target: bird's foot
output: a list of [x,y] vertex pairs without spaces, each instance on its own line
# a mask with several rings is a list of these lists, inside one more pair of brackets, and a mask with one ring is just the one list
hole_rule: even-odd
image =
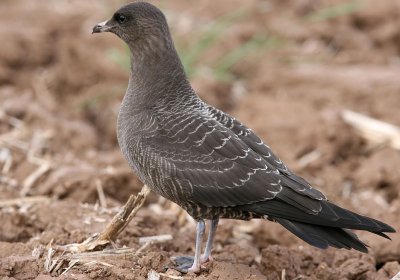
[[203,264],[208,262],[212,262],[213,261],[213,257],[211,255],[207,256],[204,256],[204,255],[200,257],[200,263]]
[[192,256],[181,256],[177,257],[173,257],[172,259],[176,266],[172,268],[180,272],[185,273],[191,272],[195,273],[199,273],[201,271],[201,267],[200,264],[196,265],[194,263],[194,257]]

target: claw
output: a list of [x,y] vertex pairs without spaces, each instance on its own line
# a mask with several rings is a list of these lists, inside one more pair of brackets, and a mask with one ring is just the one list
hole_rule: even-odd
[[201,270],[200,264],[196,266],[194,263],[194,257],[190,256],[181,256],[179,257],[173,257],[172,259],[176,265],[176,266],[172,268],[182,273],[189,273],[187,272],[199,273]]

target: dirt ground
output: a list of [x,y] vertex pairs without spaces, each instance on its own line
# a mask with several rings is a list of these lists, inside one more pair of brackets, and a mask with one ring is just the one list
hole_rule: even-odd
[[[129,197],[141,190],[141,183],[130,170],[118,148],[115,131],[116,116],[128,79],[126,47],[112,34],[91,35],[92,26],[110,16],[124,1],[23,1],[3,0],[0,4],[0,279],[198,279],[389,279],[400,271],[400,236],[391,233],[392,242],[364,231],[357,234],[371,247],[368,254],[336,249],[319,250],[309,246],[276,224],[257,220],[247,222],[223,220],[218,230],[213,252],[214,258],[200,275],[183,275],[171,269],[171,256],[194,254],[194,223],[175,206],[152,194],[138,214],[112,247],[129,248],[128,253],[90,256],[74,261],[56,262],[63,253],[56,246],[79,242],[102,230]],[[254,129],[290,167],[325,193],[330,200],[362,214],[382,220],[400,230],[400,153],[385,143],[372,145],[341,119],[341,112],[347,109],[400,126],[400,2],[392,0],[373,1],[307,0],[191,1],[152,1],[165,11],[180,53],[185,59],[193,86],[206,101],[227,111]],[[139,238],[170,233],[173,239],[140,249]],[[100,199],[102,189],[106,200]]]

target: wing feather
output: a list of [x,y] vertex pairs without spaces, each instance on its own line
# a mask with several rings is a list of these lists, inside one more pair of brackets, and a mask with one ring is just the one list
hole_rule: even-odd
[[[210,207],[224,207],[242,205],[274,198],[281,190],[282,186],[279,185],[279,173],[273,173],[277,170],[272,167],[247,145],[235,134],[212,118],[203,115],[199,117],[194,113],[191,119],[187,119],[183,122],[178,120],[182,125],[169,124],[161,119],[157,120],[159,134],[143,138],[141,148],[148,156],[150,162],[145,163],[151,166],[161,166],[162,173],[153,173],[153,182],[159,182],[160,193],[175,201],[179,199],[175,193],[185,193],[185,199]],[[154,176],[160,177],[158,180]]]
[[311,187],[311,186],[307,181],[291,172],[288,168],[272,151],[254,132],[236,119],[221,111],[211,106],[207,105],[208,110],[215,120],[228,127],[246,144],[272,166],[286,177],[282,179],[284,185],[303,195],[305,195],[311,198],[322,200],[326,200],[326,197],[319,191]]
[[318,201],[325,198],[319,191],[315,190],[303,179],[292,174],[286,167],[255,134],[237,121],[227,115],[221,115],[218,119],[210,111],[194,111],[188,118],[188,114],[177,114],[174,121],[164,119],[160,116],[155,123],[158,129],[153,129],[156,133],[143,137],[141,143],[141,150],[148,155],[148,160],[145,164],[159,168],[163,172],[156,172],[152,174],[152,185],[156,185],[161,194],[178,203],[184,200],[210,207],[229,207],[254,203],[273,199],[277,196],[288,203],[303,211],[313,213],[320,211],[321,207]]

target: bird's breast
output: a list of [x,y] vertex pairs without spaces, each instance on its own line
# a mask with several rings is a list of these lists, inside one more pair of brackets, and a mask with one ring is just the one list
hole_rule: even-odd
[[117,140],[123,155],[128,162],[130,166],[139,177],[143,181],[142,175],[140,171],[139,166],[141,159],[141,154],[139,150],[139,144],[141,132],[141,128],[138,119],[142,117],[139,115],[127,115],[120,111],[118,116],[117,127]]

